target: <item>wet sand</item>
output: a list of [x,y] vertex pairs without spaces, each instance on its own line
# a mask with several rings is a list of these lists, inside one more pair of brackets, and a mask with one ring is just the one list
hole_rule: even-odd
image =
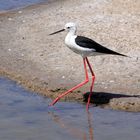
[[[129,111],[140,111],[140,65],[140,41],[139,37],[140,33],[140,3],[138,0],[134,2],[125,0],[125,1],[118,0],[116,4],[116,0],[106,1],[108,0],[101,1],[95,0],[94,2],[91,0],[86,1],[82,0],[77,1],[71,0],[52,0],[44,4],[30,6],[20,10],[0,14],[0,50],[0,74],[8,77],[23,85],[27,88],[37,92],[42,95],[54,98],[59,94],[77,84],[84,79],[84,71],[81,57],[73,53],[65,45],[63,41],[66,33],[53,36],[49,36],[48,34],[59,29],[63,28],[66,22],[72,21],[78,23],[78,34],[90,37],[100,43],[109,48],[132,57],[130,58],[111,56],[104,56],[90,57],[90,60],[93,66],[96,76],[96,80],[94,90],[96,92],[93,96],[93,102],[99,105],[101,104],[114,109],[119,109]],[[87,85],[62,99],[69,101],[80,101],[86,100],[86,95],[83,99],[83,93],[89,91],[89,83]]]

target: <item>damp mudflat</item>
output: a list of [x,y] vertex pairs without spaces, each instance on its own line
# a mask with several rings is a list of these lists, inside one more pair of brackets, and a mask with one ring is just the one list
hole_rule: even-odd
[[60,102],[53,107],[49,107],[48,105],[51,101],[51,99],[45,98],[35,93],[32,93],[24,89],[24,88],[12,81],[1,77],[0,80],[0,140],[61,140],[119,140],[133,140],[131,139],[140,140],[140,113],[135,113],[116,111],[91,106],[88,114],[85,108],[86,108],[85,104],[72,103],[68,102]]

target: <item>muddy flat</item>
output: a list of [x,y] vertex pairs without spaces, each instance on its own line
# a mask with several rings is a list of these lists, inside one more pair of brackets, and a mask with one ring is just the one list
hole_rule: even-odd
[[[130,111],[140,111],[140,57],[140,37],[140,1],[124,1],[118,0],[117,2],[114,0],[109,1],[105,0],[104,1],[82,0],[77,1],[73,0],[51,0],[46,3],[31,6],[18,10],[2,13],[0,15],[0,73],[14,80],[23,85],[27,88],[46,96],[54,98],[58,95],[84,80],[84,71],[81,56],[74,53],[65,46],[64,41],[66,33],[62,33],[54,36],[49,36],[48,34],[64,27],[65,23],[72,21],[78,24],[78,29],[77,33],[91,38],[103,45],[113,50],[130,56],[131,58],[104,55],[104,56],[91,57],[89,58],[96,75],[96,80],[94,88],[94,93],[101,93],[93,95],[93,100],[97,100],[100,97],[105,100],[105,104],[114,109],[120,109]],[[83,102],[83,93],[88,92],[90,84],[87,85],[63,99],[64,100],[78,101]]]

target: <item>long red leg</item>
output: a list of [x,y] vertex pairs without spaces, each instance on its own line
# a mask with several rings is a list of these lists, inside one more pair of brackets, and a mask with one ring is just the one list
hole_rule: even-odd
[[95,79],[95,75],[89,62],[88,58],[86,56],[86,61],[89,67],[90,71],[92,75],[92,82],[90,88],[90,94],[89,95],[87,104],[86,108],[88,111],[89,106],[92,93]]
[[84,65],[85,73],[85,81],[72,88],[59,96],[50,104],[50,106],[54,105],[59,99],[60,101],[60,97],[61,98],[69,93],[82,86],[88,82],[89,81],[87,68],[86,63],[86,58],[83,58]]

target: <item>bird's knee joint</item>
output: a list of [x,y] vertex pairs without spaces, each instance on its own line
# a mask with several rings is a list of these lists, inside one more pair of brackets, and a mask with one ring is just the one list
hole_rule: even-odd
[[85,83],[89,82],[88,78],[87,80],[86,78]]
[[95,76],[92,76],[92,79],[95,79]]

